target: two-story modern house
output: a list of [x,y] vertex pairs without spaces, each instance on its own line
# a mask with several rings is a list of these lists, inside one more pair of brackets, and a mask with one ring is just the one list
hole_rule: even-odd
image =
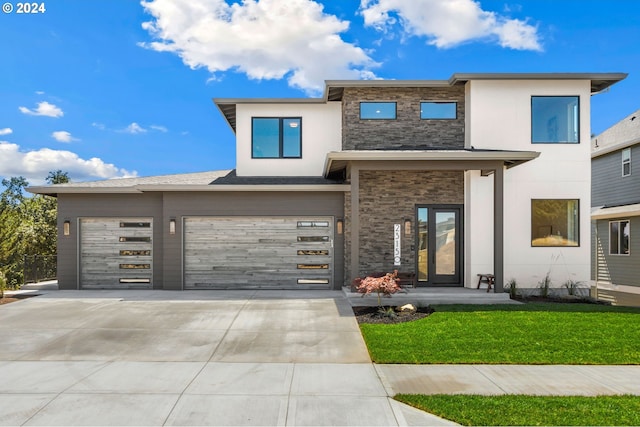
[[632,239],[632,231],[640,232],[640,109],[591,140],[592,148],[592,231],[592,256],[593,260],[592,279],[597,288],[614,295],[618,293],[640,295],[640,239]]
[[236,170],[34,187],[33,192],[58,196],[59,208],[58,276],[60,289],[129,287],[163,289],[275,288],[302,289],[337,289],[368,273],[395,270],[415,274],[416,286],[477,286],[477,274],[495,274],[495,292],[501,292],[505,281],[515,279],[521,288],[534,288],[548,273],[557,287],[567,280],[588,281],[590,273],[590,97],[626,77],[622,73],[568,74],[454,74],[449,80],[388,81],[328,81],[322,99],[213,99],[236,136]]

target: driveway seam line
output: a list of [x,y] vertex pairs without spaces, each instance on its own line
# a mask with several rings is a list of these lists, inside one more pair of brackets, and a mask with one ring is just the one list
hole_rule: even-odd
[[249,297],[237,312],[223,335],[220,339],[215,347],[211,353],[210,357],[204,362],[201,368],[194,376],[184,388],[180,393],[174,404],[161,425],[165,426],[171,415],[174,411],[178,403],[182,398],[187,389],[188,389],[199,376],[209,363],[211,363],[211,360],[220,346],[222,342],[226,337],[233,324],[237,319],[240,314],[249,302]]

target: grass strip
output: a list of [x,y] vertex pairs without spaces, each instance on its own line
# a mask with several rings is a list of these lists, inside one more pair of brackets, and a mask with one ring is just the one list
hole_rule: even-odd
[[640,364],[640,308],[619,307],[590,304],[575,304],[532,303],[519,305],[448,305],[434,306],[436,312],[426,318],[412,322],[388,325],[380,324],[361,324],[360,327],[372,358],[377,363],[442,364],[609,364],[617,365]]
[[640,396],[627,395],[586,397],[580,396],[539,396],[517,395],[484,396],[476,395],[412,395],[404,394],[395,396],[396,400],[463,425],[512,426],[544,425],[549,426],[612,426],[640,426]]

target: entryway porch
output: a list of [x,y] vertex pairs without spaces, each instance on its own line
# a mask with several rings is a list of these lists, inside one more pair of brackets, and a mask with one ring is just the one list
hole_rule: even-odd
[[[422,306],[438,304],[519,304],[521,303],[510,299],[508,293],[503,292],[495,293],[486,291],[486,286],[483,285],[480,289],[461,287],[429,287],[405,288],[400,292],[393,295],[389,298],[383,298],[382,304],[386,306],[390,305],[397,306],[410,303],[415,305]],[[343,291],[352,306],[374,306],[378,304],[376,294],[371,294],[363,298],[361,294],[353,291],[348,287],[343,287]]]

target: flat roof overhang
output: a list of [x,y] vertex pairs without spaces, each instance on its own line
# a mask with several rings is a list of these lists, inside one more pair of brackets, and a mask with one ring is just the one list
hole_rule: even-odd
[[332,152],[328,153],[325,161],[324,176],[329,177],[348,169],[349,164],[353,162],[384,162],[400,169],[404,166],[411,166],[411,168],[465,170],[489,170],[494,168],[496,163],[501,163],[508,168],[514,167],[538,157],[541,153],[533,151],[473,150],[469,149],[462,150],[423,150],[417,151],[409,150],[395,151],[371,150],[367,151],[359,150]]
[[342,192],[349,191],[350,187],[348,184],[319,185],[307,184],[297,185],[293,184],[255,185],[223,185],[179,184],[175,185],[167,184],[160,184],[156,185],[136,185],[128,187],[70,187],[57,188],[44,186],[38,187],[30,187],[26,190],[32,193],[46,195],[56,197],[60,194],[139,194],[147,192]]
[[632,204],[620,206],[610,207],[597,207],[592,209],[591,215],[591,219],[608,219],[626,217],[636,216],[640,216],[640,203]]

